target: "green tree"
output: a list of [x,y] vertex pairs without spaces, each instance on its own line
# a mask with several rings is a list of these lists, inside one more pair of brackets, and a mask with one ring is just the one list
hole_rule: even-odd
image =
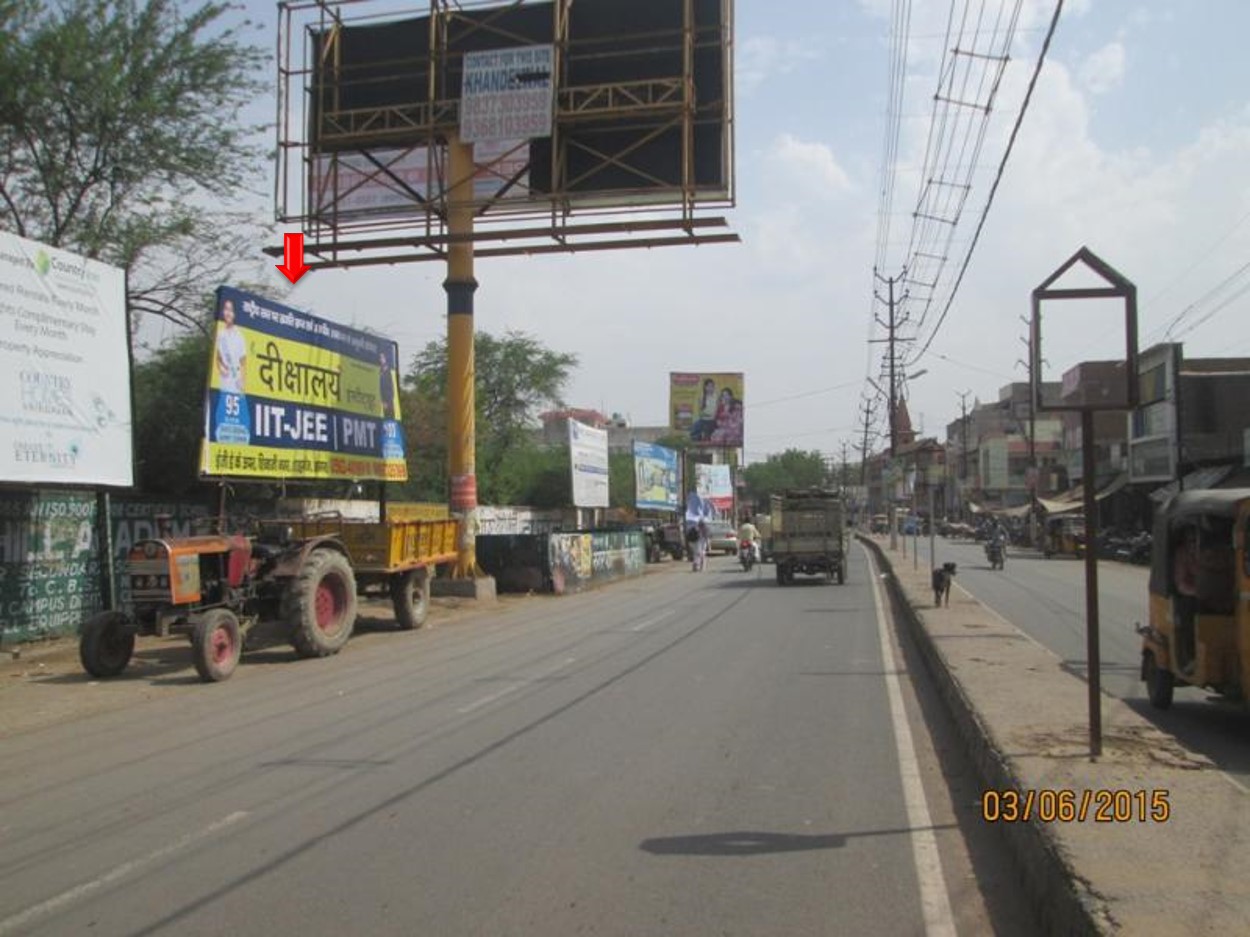
[[248,24],[226,25],[233,6],[212,0],[192,7],[170,0],[61,0],[53,5],[29,0],[0,0],[0,227],[22,236],[68,249],[127,269],[130,310],[158,315],[183,325],[202,325],[202,298],[234,261],[255,254],[256,232],[245,219],[255,211],[228,214],[216,206],[234,203],[263,177],[264,155],[253,127],[241,123],[241,111],[261,89],[266,53],[243,40]]
[[625,508],[633,511],[636,507],[636,476],[633,452],[609,453],[609,499],[611,508]]
[[750,465],[743,471],[747,489],[747,497],[761,504],[766,504],[770,494],[779,492],[787,488],[820,486],[828,483],[828,477],[823,456],[817,451],[804,452],[796,449],[789,449],[782,453],[770,455],[765,462]]
[[[538,448],[532,437],[542,410],[562,405],[562,393],[577,356],[553,351],[523,332],[508,331],[501,337],[479,332],[475,337],[476,462],[479,501],[486,504],[537,503],[531,498],[525,498],[519,465],[542,466],[539,476],[548,478],[549,463],[533,454]],[[446,400],[447,346],[446,338],[430,342],[413,357],[409,372],[404,377],[405,430],[410,450],[409,476],[441,479],[439,501],[446,498],[447,432]],[[544,490],[550,492],[550,478]]]
[[187,496],[205,490],[198,480],[200,443],[203,433],[203,401],[211,344],[207,335],[189,331],[134,368],[133,380],[134,414],[134,448],[136,455],[136,483],[145,494],[175,497]]

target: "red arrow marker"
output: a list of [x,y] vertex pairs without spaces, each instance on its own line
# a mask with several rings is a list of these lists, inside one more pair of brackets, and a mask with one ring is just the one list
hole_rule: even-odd
[[310,269],[304,261],[303,233],[284,233],[284,264],[274,266],[281,272],[294,284]]

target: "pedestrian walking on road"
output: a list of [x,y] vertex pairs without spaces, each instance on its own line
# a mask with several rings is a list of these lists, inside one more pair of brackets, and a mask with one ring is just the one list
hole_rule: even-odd
[[705,520],[700,519],[695,526],[690,529],[687,539],[692,551],[692,571],[698,572],[703,570],[709,545],[709,532]]

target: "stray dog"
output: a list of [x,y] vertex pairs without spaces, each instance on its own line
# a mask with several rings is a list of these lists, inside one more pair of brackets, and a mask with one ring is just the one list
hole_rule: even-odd
[[935,607],[949,606],[949,596],[953,578],[956,573],[956,562],[946,562],[939,568],[935,568],[932,573],[932,586],[934,593]]

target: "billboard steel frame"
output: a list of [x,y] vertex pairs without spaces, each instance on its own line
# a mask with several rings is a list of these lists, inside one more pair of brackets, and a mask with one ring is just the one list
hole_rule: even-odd
[[[352,28],[396,23],[396,17],[413,17],[380,0],[299,0],[279,3],[276,219],[305,230],[310,268],[448,259],[450,203],[466,196],[444,184],[449,172],[445,144],[457,134],[459,101],[438,89],[459,64],[467,37],[489,34],[505,47],[535,41],[507,27],[507,17],[527,7],[551,6],[555,70],[555,115],[550,148],[550,191],[517,192],[535,165],[532,150],[519,170],[521,143],[477,165],[489,173],[511,160],[490,194],[471,193],[478,242],[493,242],[477,256],[519,255],[738,241],[736,233],[708,231],[728,227],[725,218],[709,213],[734,205],[732,89],[733,0],[719,0],[718,52],[714,51],[710,26],[695,24],[696,0],[664,0],[680,10],[681,29],[636,32],[623,37],[574,39],[573,13],[594,5],[567,0],[429,0],[429,47],[413,60],[373,61],[354,89],[393,87],[418,74],[426,81],[409,102],[382,101],[368,107],[344,107],[344,88],[352,89],[344,60],[344,37]],[[612,61],[653,47],[675,57],[680,42],[681,74],[570,85],[570,62]],[[708,113],[719,115],[718,187],[698,184],[695,159],[696,126],[709,126]],[[719,54],[721,100],[696,102],[695,54]],[[667,134],[681,141],[672,180],[656,174],[637,154]],[[345,211],[343,199],[369,186],[383,186],[403,207]],[[423,192],[396,168],[403,160],[428,182]],[[610,147],[599,138],[577,139],[588,128],[621,135]],[[593,188],[609,172],[619,184]],[[627,53],[612,47],[612,41],[633,43]],[[386,4],[387,13],[368,12]]]

